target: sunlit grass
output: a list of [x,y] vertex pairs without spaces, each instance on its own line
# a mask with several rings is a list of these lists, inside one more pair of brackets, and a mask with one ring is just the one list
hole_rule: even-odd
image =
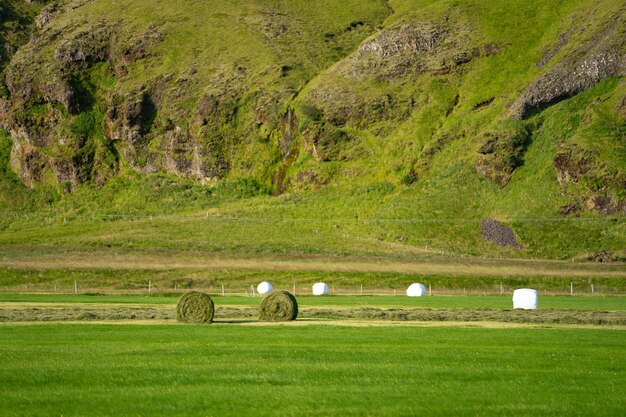
[[4,415],[182,415],[257,416],[314,415],[341,416],[453,415],[518,416],[553,415],[618,416],[626,404],[621,376],[625,368],[623,352],[626,346],[623,331],[579,329],[512,329],[348,327],[269,327],[156,325],[37,325],[33,326],[3,326],[0,335],[0,357],[4,363],[0,370],[0,408]]

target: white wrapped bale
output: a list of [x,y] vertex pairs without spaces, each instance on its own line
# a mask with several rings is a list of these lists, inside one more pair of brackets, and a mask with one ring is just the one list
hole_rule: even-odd
[[523,288],[525,289],[518,289],[514,290],[513,297],[513,309],[535,310],[537,309],[538,301],[538,295],[537,290]]
[[264,281],[257,285],[257,292],[262,295],[270,292],[273,290],[273,286],[268,282],[266,281]]
[[328,285],[325,283],[319,282],[312,285],[312,294],[316,296],[323,295],[327,295],[329,291]]
[[419,283],[413,283],[407,288],[406,292],[407,296],[412,297],[418,297],[425,296],[426,294],[426,288],[423,284]]

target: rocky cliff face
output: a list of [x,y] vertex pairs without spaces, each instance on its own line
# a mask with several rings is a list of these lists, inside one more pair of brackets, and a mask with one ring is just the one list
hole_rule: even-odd
[[[292,10],[255,5],[233,17],[238,10],[207,15],[217,37],[238,32],[252,46],[196,39],[190,47],[186,40],[201,29],[190,29],[176,20],[177,10],[167,19],[154,16],[141,23],[113,13],[102,16],[98,1],[57,1],[43,8],[33,24],[36,29],[29,43],[18,50],[2,74],[7,91],[0,99],[0,126],[12,135],[11,167],[28,187],[51,182],[69,193],[85,182],[100,186],[126,168],[142,173],[168,172],[204,183],[215,182],[229,176],[253,176],[273,183],[276,192],[327,185],[336,177],[360,175],[353,170],[336,168],[353,162],[378,163],[384,151],[398,159],[389,162],[407,186],[427,175],[437,156],[459,141],[469,142],[467,154],[477,173],[505,188],[524,162],[538,122],[532,118],[551,105],[589,90],[608,78],[626,76],[626,9],[622,6],[598,19],[599,25],[584,27],[577,21],[566,27],[544,51],[542,59],[517,70],[535,72],[521,86],[489,87],[480,99],[469,103],[465,96],[472,94],[473,71],[491,65],[506,65],[511,43],[478,26],[465,6],[453,5],[421,17],[417,11],[382,20],[393,12],[386,2],[367,2],[376,12],[361,19],[359,14],[341,24],[315,26]],[[572,204],[608,214],[623,211],[624,201],[618,192],[602,193],[599,188],[625,189],[623,166],[603,164],[602,158],[584,147],[559,142],[552,168],[565,193],[571,193],[571,184],[602,183]],[[612,111],[623,121],[626,114],[626,97],[619,98]],[[176,39],[186,43],[187,56],[177,55]],[[393,150],[385,148],[389,137],[397,141]],[[197,59],[192,55],[214,58],[215,62]],[[482,111],[490,115],[478,120]]]
[[[266,66],[259,74],[256,62],[199,63],[174,71],[161,72],[140,81],[132,78],[144,66],[158,66],[165,35],[160,25],[150,25],[140,33],[124,30],[125,21],[109,17],[82,22],[64,17],[69,13],[78,14],[91,3],[87,1],[58,2],[43,9],[35,23],[39,29],[28,44],[17,53],[3,74],[9,94],[0,101],[0,126],[10,132],[14,144],[11,159],[12,166],[24,183],[31,187],[44,182],[57,182],[67,193],[86,181],[100,185],[125,166],[142,173],[167,172],[204,182],[218,181],[234,170],[246,174],[267,171],[269,166],[286,156],[287,151],[280,146],[287,103],[295,94],[290,65]],[[267,44],[278,60],[291,58],[282,45],[297,36],[307,36],[296,29],[297,17],[276,10],[260,9],[238,21],[255,39]],[[352,33],[359,31],[366,35],[373,25],[361,22]],[[259,156],[263,157],[262,167],[252,167]],[[343,39],[340,33],[333,42]]]
[[[513,118],[520,119],[526,118],[532,112],[591,88],[607,77],[616,76],[626,76],[626,6],[624,6],[609,17],[600,28],[587,29],[593,32],[579,47],[575,48],[556,62],[526,89],[519,98],[514,101],[511,106],[511,114]],[[538,66],[549,64],[551,59],[559,51],[549,51]],[[567,38],[562,36],[559,50],[567,44]]]
[[578,186],[584,189],[581,197],[575,198],[575,203],[565,207],[565,214],[575,214],[583,208],[606,215],[626,214],[626,199],[611,190],[626,190],[626,173],[612,170],[602,161],[598,153],[573,145],[561,145],[553,161],[558,183],[565,189],[572,186]]

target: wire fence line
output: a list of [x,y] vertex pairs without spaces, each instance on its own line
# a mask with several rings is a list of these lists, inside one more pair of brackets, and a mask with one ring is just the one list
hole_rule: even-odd
[[[0,287],[0,294],[7,293],[62,295],[130,295],[141,296],[159,295],[168,296],[179,295],[191,290],[205,292],[212,296],[257,298],[262,296],[253,284],[229,283],[207,286],[196,286],[174,285],[165,287],[154,285],[150,282],[143,284],[136,283],[132,288],[123,288],[92,286],[76,281],[72,284],[40,284],[34,283]],[[625,292],[619,289],[591,283],[570,282],[560,286],[553,286],[549,288],[543,288],[535,286],[540,294],[549,295],[588,296],[626,296]],[[426,296],[447,295],[512,295],[514,290],[520,288],[520,285],[515,286],[501,282],[495,282],[490,286],[475,286],[451,287],[426,284],[427,289]],[[406,287],[395,288],[371,285],[336,285],[328,283],[328,295],[333,296],[406,296]],[[289,285],[280,285],[273,288],[289,291],[298,296],[313,296],[312,285],[297,283]]]
[[[162,214],[117,214],[95,213],[70,213],[48,212],[27,212],[1,211],[0,216],[6,219],[21,219],[25,220],[46,218],[70,221],[77,218],[94,220],[98,219],[107,220],[192,220],[205,219],[215,221],[246,222],[297,222],[320,223],[324,222],[345,223],[374,223],[397,224],[442,223],[480,223],[486,218],[397,218],[375,217],[259,217],[218,215],[207,213],[188,215]],[[512,217],[506,219],[507,222],[524,223],[583,222],[626,222],[626,217]]]

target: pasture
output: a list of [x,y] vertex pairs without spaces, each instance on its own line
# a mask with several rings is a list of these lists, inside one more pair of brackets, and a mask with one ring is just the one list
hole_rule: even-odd
[[7,416],[91,415],[278,416],[300,415],[353,416],[427,415],[434,416],[549,416],[614,416],[622,414],[626,406],[624,383],[626,338],[623,330],[596,328],[485,328],[405,326],[401,327],[267,326],[225,325],[172,325],[43,324],[39,325],[4,325],[0,332],[0,411]]
[[[0,415],[13,416],[151,415],[218,416],[395,416],[410,415],[451,416],[620,415],[626,406],[623,378],[626,365],[626,303],[623,264],[591,265],[575,262],[421,258],[416,260],[343,258],[252,257],[247,261],[189,253],[50,250],[29,247],[3,246],[0,274]],[[258,321],[259,298],[243,291],[263,279],[270,279],[278,290],[296,287],[300,313],[295,323],[272,325]],[[211,325],[183,325],[175,322],[176,304],[186,285],[211,294],[215,303],[215,322]],[[511,288],[529,285],[540,289],[539,311],[512,311]],[[310,296],[310,284],[323,279],[351,291],[352,295]],[[433,297],[404,297],[405,284],[419,280],[433,285]],[[366,295],[353,295],[363,282]],[[220,294],[223,282],[227,283],[226,297]],[[575,296],[566,295],[572,282]]]

